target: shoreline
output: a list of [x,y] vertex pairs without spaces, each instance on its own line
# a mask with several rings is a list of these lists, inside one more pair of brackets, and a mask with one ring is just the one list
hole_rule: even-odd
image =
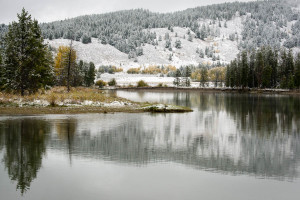
[[52,89],[29,95],[22,96],[15,94],[0,92],[0,115],[27,115],[50,114],[69,114],[92,113],[113,113],[117,112],[132,113],[150,112],[151,113],[177,113],[192,112],[191,108],[173,105],[169,105],[156,103],[136,102],[123,98],[118,97],[115,95],[108,95],[104,92],[95,88],[85,88],[83,87],[71,88],[70,92],[66,92],[66,87],[54,87]]
[[[181,113],[190,112],[194,111],[190,108],[178,106],[168,105],[156,103],[134,102],[130,101],[130,100],[117,97],[114,97],[113,100],[126,100],[126,103],[121,106],[105,106],[105,104],[101,105],[58,105],[52,106],[48,105],[46,106],[30,104],[34,100],[31,100],[24,106],[12,103],[8,103],[0,102],[0,116],[9,115],[32,115],[55,114],[75,114],[98,113],[134,113]],[[216,92],[217,93],[225,93],[248,94],[272,94],[295,95],[300,95],[300,90],[271,89],[249,89],[221,88],[198,88],[176,87],[117,87],[115,88],[107,88],[99,89],[98,92],[109,91],[143,91],[166,92],[173,92],[177,91],[182,92],[186,91],[189,92],[194,91],[206,93]],[[38,96],[34,101],[43,101]]]
[[283,89],[252,89],[248,88],[244,89],[238,88],[198,88],[178,87],[157,87],[153,86],[155,87],[126,87],[106,88],[100,90],[118,90],[133,91],[138,90],[138,91],[142,90],[163,91],[189,91],[210,92],[218,92],[223,93],[221,92],[228,93],[237,93],[248,94],[246,93],[253,94],[279,94],[296,95],[300,95],[300,89],[295,90]]
[[190,108],[180,106],[176,106],[159,104],[145,104],[139,105],[137,104],[132,106],[114,107],[108,107],[86,106],[73,106],[65,107],[57,106],[53,107],[49,106],[45,107],[33,106],[20,107],[12,106],[0,106],[0,116],[11,115],[16,115],[14,116],[23,115],[33,115],[56,114],[76,114],[99,113],[107,114],[116,113],[181,113],[192,112],[194,111]]
[[135,109],[131,107],[123,107],[119,108],[113,107],[115,108],[89,106],[81,107],[34,107],[32,106],[28,107],[0,106],[0,116],[7,115],[34,115],[55,114],[77,114],[98,113],[105,113],[103,114],[110,113],[120,112],[129,113],[138,113],[147,112],[141,109]]

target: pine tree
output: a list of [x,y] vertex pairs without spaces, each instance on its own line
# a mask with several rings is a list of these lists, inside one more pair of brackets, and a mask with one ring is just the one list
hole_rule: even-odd
[[105,36],[101,36],[101,44],[106,45],[107,44],[107,40],[106,40]]
[[190,67],[188,65],[185,70],[185,86],[188,87],[190,86],[190,77],[192,73],[192,71]]
[[202,49],[201,49],[199,53],[200,58],[204,58],[204,53]]
[[26,90],[31,93],[36,91],[40,88],[51,84],[52,78],[52,55],[48,50],[47,45],[43,44],[43,37],[37,21],[31,19],[31,17],[23,7],[22,13],[18,15],[18,22],[12,22],[7,33],[4,38],[5,58],[4,62],[5,66],[4,75],[6,80],[4,85],[8,89],[18,90],[23,96]]
[[170,40],[166,40],[165,47],[167,49],[171,48],[171,41]]
[[83,35],[82,38],[82,43],[85,44],[91,43],[91,37],[87,36],[88,35]]
[[180,49],[182,48],[181,43],[181,41],[180,40],[176,40],[175,43],[175,48]]
[[298,53],[298,54],[295,61],[295,87],[299,89],[300,87],[300,53]]
[[262,87],[265,88],[270,88],[272,84],[272,69],[270,65],[268,64],[266,64],[263,69],[262,76]]
[[251,50],[249,65],[248,83],[248,85],[251,89],[252,88],[256,86],[255,75],[255,55],[256,53],[254,49],[252,52]]
[[264,65],[263,55],[262,50],[259,50],[256,54],[256,60],[255,71],[257,82],[257,86],[260,87],[262,86],[262,76]]
[[200,77],[201,75],[200,82],[200,86],[205,87],[208,80],[208,71],[206,67],[203,67],[200,71]]
[[175,80],[174,78],[173,84],[178,87],[180,84],[181,80],[180,79],[181,75],[181,71],[178,69],[177,68],[175,75]]
[[193,38],[191,34],[189,34],[188,37],[188,41],[192,42],[193,40]]
[[271,77],[271,87],[275,88],[277,86],[278,72],[278,53],[276,49],[274,52],[273,52],[271,48],[269,48],[268,55],[269,64],[272,70]]
[[1,90],[4,84],[4,75],[3,74],[4,72],[2,60],[2,53],[0,49],[0,90]]
[[248,77],[249,69],[248,65],[247,52],[245,51],[242,52],[241,65],[242,71],[241,75],[242,75],[241,79],[242,83],[242,88],[247,87],[248,87]]
[[85,84],[88,88],[89,87],[94,84],[95,78],[95,66],[93,62],[90,62],[88,68],[88,69],[85,75]]

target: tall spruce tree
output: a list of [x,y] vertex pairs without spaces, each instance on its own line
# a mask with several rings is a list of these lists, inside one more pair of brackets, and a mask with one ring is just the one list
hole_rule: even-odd
[[188,87],[191,85],[190,82],[190,77],[192,73],[192,71],[190,67],[188,65],[185,70],[185,86]]
[[86,68],[84,78],[85,84],[88,88],[89,87],[93,84],[94,84],[95,76],[95,66],[93,62],[90,62],[88,66],[86,67],[87,69]]
[[245,51],[242,52],[241,60],[241,64],[242,72],[241,74],[242,78],[241,76],[242,86],[243,88],[248,86],[248,75],[249,71],[248,73],[249,69],[248,65],[247,52]]
[[181,79],[180,77],[182,76],[182,75],[180,70],[178,68],[175,73],[175,78],[173,82],[174,85],[178,87],[179,85],[180,87]]
[[2,53],[0,48],[0,90],[1,90],[4,84],[4,78],[3,74],[4,72],[2,60]]
[[255,79],[255,52],[256,54],[255,50],[252,50],[250,55],[249,66],[248,82],[248,86],[251,88],[256,86]]
[[277,86],[278,72],[278,52],[275,48],[274,53],[271,48],[269,48],[268,53],[269,66],[271,67],[271,87],[275,88]]
[[262,49],[260,49],[256,54],[256,58],[255,71],[257,82],[257,87],[259,87],[259,89],[262,85],[262,78],[264,77],[262,77],[264,65],[264,61]]
[[298,54],[295,61],[295,87],[299,89],[300,89],[300,53],[298,53]]
[[37,21],[31,19],[31,15],[23,8],[21,14],[18,14],[18,22],[13,22],[9,26],[8,31],[4,38],[4,53],[5,55],[4,66],[5,88],[15,90],[20,92],[23,97],[25,91],[34,92],[42,87],[46,87],[46,85],[51,84],[52,78],[52,56],[48,50],[47,45],[43,44],[43,38]]

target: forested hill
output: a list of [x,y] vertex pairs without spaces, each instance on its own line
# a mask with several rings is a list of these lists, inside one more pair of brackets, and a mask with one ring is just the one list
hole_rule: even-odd
[[[144,29],[161,28],[170,28],[174,26],[189,28],[196,33],[196,37],[203,38],[207,37],[209,33],[204,28],[200,27],[199,20],[204,19],[211,19],[213,23],[219,23],[219,21],[230,20],[237,15],[243,16],[247,15],[247,19],[244,23],[244,29],[242,35],[242,40],[248,42],[242,42],[242,46],[246,48],[248,47],[266,45],[279,45],[284,40],[288,41],[284,44],[289,47],[293,47],[300,44],[292,40],[300,36],[300,30],[299,11],[292,8],[293,4],[280,0],[271,0],[269,1],[262,1],[243,3],[238,2],[213,5],[189,9],[182,11],[166,14],[155,13],[141,9],[115,12],[106,14],[93,15],[83,16],[71,19],[49,23],[41,24],[42,29],[45,38],[65,38],[69,39],[75,34],[76,40],[84,39],[84,36],[97,38],[114,46],[121,51],[127,53],[144,43],[153,43],[156,38],[154,33],[148,32],[143,32]],[[297,21],[293,27],[291,34],[286,33],[288,22]]]
[[[295,48],[300,47],[300,18],[298,0],[271,0],[267,1],[259,1],[243,3],[239,2],[219,4],[188,9],[187,10],[164,14],[151,12],[147,10],[139,9],[122,11],[103,14],[88,15],[49,23],[44,23],[40,24],[45,39],[49,39],[50,42],[59,39],[74,39],[86,44],[96,40],[90,38],[97,38],[102,45],[109,45],[122,52],[128,55],[128,59],[134,59],[145,54],[145,46],[152,46],[157,51],[163,48],[165,53],[169,60],[172,60],[172,56],[176,56],[176,49],[179,53],[177,57],[179,60],[181,55],[185,54],[191,57],[195,56],[185,51],[180,52],[179,49],[186,48],[190,44],[184,42],[185,40],[191,42],[196,41],[194,52],[198,57],[210,59],[211,61],[222,60],[222,57],[229,57],[216,48],[217,44],[221,46],[224,41],[233,42],[226,44],[231,47],[233,46],[238,50],[246,49],[248,50],[263,46]],[[203,45],[202,41],[213,41],[214,47],[211,43]],[[0,32],[6,30],[7,26],[0,26]],[[159,33],[162,27],[166,30]],[[180,29],[175,30],[175,28],[184,28]]]

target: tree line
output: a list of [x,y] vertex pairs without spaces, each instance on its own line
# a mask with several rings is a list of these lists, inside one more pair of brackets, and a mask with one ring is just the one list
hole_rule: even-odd
[[292,50],[280,49],[282,50],[274,50],[270,47],[262,47],[257,50],[253,50],[249,52],[244,51],[234,60],[227,66],[226,73],[226,87],[251,88],[279,88],[292,89],[300,87],[300,52],[295,56]]
[[0,54],[0,90],[19,92],[22,96],[26,93],[33,93],[42,88],[46,89],[54,85],[67,86],[69,91],[71,86],[90,86],[94,83],[95,75],[95,66],[92,62],[88,64],[81,61],[77,64],[76,59],[76,51],[72,45],[72,40],[69,46],[63,46],[59,48],[55,59],[53,59],[53,55],[44,41],[40,27],[38,24],[37,20],[32,20],[31,15],[23,8],[21,14],[18,14],[18,22],[13,22],[8,26],[8,30],[0,42],[1,43]]

